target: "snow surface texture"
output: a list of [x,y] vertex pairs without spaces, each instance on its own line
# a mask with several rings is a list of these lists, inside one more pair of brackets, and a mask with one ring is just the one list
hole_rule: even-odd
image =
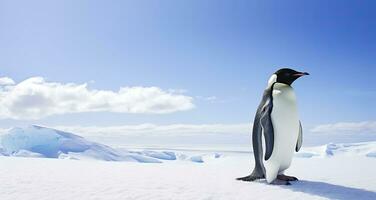
[[358,200],[376,200],[376,174],[374,170],[376,166],[376,159],[363,156],[345,156],[301,158],[295,158],[286,174],[296,176],[301,180],[289,186],[282,186],[268,185],[264,180],[256,182],[246,182],[238,181],[234,179],[250,173],[253,162],[249,154],[239,153],[225,154],[221,159],[214,159],[209,162],[199,163],[180,161],[173,161],[161,163],[109,162],[102,162],[90,160],[77,161],[73,160],[27,158],[0,156],[0,200],[7,200],[48,200],[52,199],[57,200],[77,199],[84,200],[117,200],[122,199],[163,200],[167,199],[176,200],[198,200],[211,199],[215,200],[276,199],[317,200],[321,199]]
[[345,156],[360,156],[375,157],[376,151],[376,142],[365,142],[361,143],[357,143],[337,144],[332,143],[325,145],[316,147],[312,147],[304,148],[299,152],[295,154],[295,158],[296,157],[310,158],[315,156],[320,157]]
[[[171,149],[165,150],[140,149],[136,150],[116,149],[100,144],[88,141],[81,137],[68,133],[36,126],[32,126],[24,129],[14,129],[3,135],[0,150],[0,190],[0,200],[20,200],[64,200],[68,199],[97,200],[139,199],[152,200],[156,199],[191,200],[211,199],[215,200],[250,199],[294,199],[298,200],[329,199],[349,200],[353,199],[372,200],[376,199],[376,161],[375,157],[376,147],[376,142],[345,144],[330,144],[322,146],[306,148],[297,154],[286,174],[297,176],[300,180],[289,186],[268,185],[265,180],[254,182],[248,182],[236,181],[235,178],[249,174],[254,164],[251,153],[239,151],[178,150]],[[94,160],[115,161],[134,161],[132,162],[100,162]],[[141,162],[156,162],[145,164]],[[47,157],[56,159],[45,159]]]
[[[139,151],[117,150],[105,145],[89,141],[84,138],[74,134],[44,127],[34,125],[24,128],[12,128],[8,133],[3,135],[1,139],[2,148],[0,148],[0,155],[20,157],[33,157],[83,160],[90,159],[108,161],[128,161],[148,163],[160,163],[164,160],[189,160],[195,162],[204,162],[203,157],[212,156],[205,154],[195,155],[191,157],[187,155],[175,154],[175,152],[167,151],[155,151],[145,150]],[[219,158],[218,154],[213,157]]]

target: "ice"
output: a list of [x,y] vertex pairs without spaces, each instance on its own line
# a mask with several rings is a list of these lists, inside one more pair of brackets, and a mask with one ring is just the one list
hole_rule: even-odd
[[219,153],[214,153],[214,157],[216,158],[220,158],[222,155]]
[[319,156],[319,154],[312,152],[299,152],[295,154],[295,157],[304,158],[311,158],[315,156]]
[[2,135],[2,145],[7,154],[12,154],[16,153],[21,150],[26,150],[38,153],[43,155],[47,157],[56,157],[59,150],[59,136],[58,134],[47,129],[42,129],[37,126],[31,126],[25,129],[17,128],[10,129],[9,134]]
[[189,159],[193,162],[200,163],[203,163],[204,162],[202,156],[193,156]]
[[[25,128],[14,128],[2,135],[1,142],[0,155],[4,156],[27,157],[55,158],[62,159],[87,160],[118,161],[123,161],[149,163],[162,163],[163,160],[175,160],[179,157],[180,160],[188,156],[171,151],[153,151],[149,150],[133,151],[115,149],[105,145],[89,141],[84,138],[74,134],[44,127],[32,125]],[[191,160],[194,162],[198,162],[199,158]]]
[[331,143],[329,144],[327,144],[326,147],[325,151],[326,155],[331,156],[333,156],[335,151],[340,147],[335,144]]
[[164,151],[160,152],[152,151],[143,151],[142,153],[145,155],[155,158],[165,160],[175,160],[177,159],[175,153],[173,152]]
[[4,149],[7,154],[13,154],[21,150],[27,150],[31,152],[39,153],[45,157],[52,158],[57,158],[60,153],[79,152],[83,152],[90,149],[95,149],[99,153],[103,153],[105,152],[109,154],[113,153],[112,149],[106,146],[95,143],[88,141],[81,137],[70,133],[44,127],[32,125],[25,128],[14,128],[9,131],[8,134],[4,134],[2,137],[1,143]]
[[159,160],[142,154],[132,153],[126,151],[122,152],[105,145],[89,141],[84,138],[74,134],[44,127],[32,125],[25,128],[13,128],[6,134],[2,134],[1,143],[3,148],[0,152],[3,155],[22,157],[42,157],[49,158],[72,159],[88,159],[108,161],[127,161],[153,163],[161,163]]
[[[2,135],[1,139],[0,156],[31,157],[54,158],[63,159],[86,160],[121,161],[151,163],[160,163],[170,161],[188,161],[198,163],[210,162],[217,159],[222,159],[225,157],[224,153],[220,153],[213,150],[212,152],[189,151],[185,150],[179,151],[178,149],[166,150],[141,149],[137,151],[130,151],[126,149],[115,149],[106,145],[90,141],[78,135],[49,128],[34,125],[23,128],[14,128]],[[361,156],[371,158],[376,158],[376,142],[365,142],[363,143],[346,143],[342,144],[330,143],[326,145],[315,147],[302,148],[299,153],[294,154],[296,158],[307,158],[320,157],[318,158],[341,156]]]
[[329,143],[329,144],[316,147],[312,147],[304,148],[299,152],[294,155],[297,157],[306,157],[304,158],[317,156],[322,157],[344,156],[360,156],[373,157],[368,155],[372,152],[376,152],[376,142],[371,141],[373,142],[351,143],[339,143],[341,144]]
[[0,156],[4,156],[8,155],[3,148],[0,147]]
[[200,163],[202,163],[210,161],[216,159],[220,158],[223,156],[219,153],[216,152],[212,153],[208,153],[200,155],[197,155],[191,156],[189,160],[193,162]]
[[27,157],[42,158],[45,156],[39,153],[33,152],[26,150],[22,149],[12,154],[15,157]]
[[376,151],[372,152],[369,153],[365,155],[368,157],[371,157],[376,158]]
[[139,162],[146,163],[161,163],[163,162],[159,160],[154,158],[142,155],[134,154],[133,155],[129,155],[129,158],[132,159],[133,159]]

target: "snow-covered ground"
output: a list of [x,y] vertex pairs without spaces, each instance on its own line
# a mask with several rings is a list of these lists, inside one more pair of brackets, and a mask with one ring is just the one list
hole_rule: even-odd
[[287,174],[296,176],[301,180],[289,186],[268,185],[265,181],[253,182],[241,182],[234,179],[248,174],[253,166],[253,160],[251,152],[225,150],[175,149],[115,149],[105,145],[88,141],[81,137],[72,134],[45,128],[32,126],[24,129],[15,129],[2,136],[0,152],[0,200],[71,199],[117,199],[246,199],[367,199],[376,199],[376,142],[344,144],[332,144],[306,148],[297,154]]

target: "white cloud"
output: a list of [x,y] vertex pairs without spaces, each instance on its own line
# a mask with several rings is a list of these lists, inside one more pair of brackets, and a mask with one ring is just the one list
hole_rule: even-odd
[[376,133],[376,121],[366,121],[362,122],[342,122],[330,124],[319,125],[315,127],[311,130],[311,132],[316,133]]
[[160,136],[161,134],[165,136],[172,136],[205,135],[214,135],[223,134],[227,135],[236,134],[245,134],[249,135],[252,129],[252,125],[247,123],[242,123],[240,124],[176,124],[165,125],[145,124],[133,125],[111,126],[55,126],[56,129],[76,133],[81,135],[100,136]]
[[14,80],[10,79],[12,78],[6,77],[0,77],[0,86],[5,85],[14,85],[15,84]]
[[[97,112],[101,111],[123,113],[153,113],[158,114],[169,113],[188,110],[194,108],[193,98],[185,95],[179,94],[169,91],[165,91],[157,87],[121,87],[118,91],[89,89],[86,84],[47,82],[41,77],[32,77],[21,82],[15,85],[0,86],[0,118],[25,119],[39,119],[48,116],[58,114],[86,112]],[[12,82],[3,77],[5,83],[10,83]]]

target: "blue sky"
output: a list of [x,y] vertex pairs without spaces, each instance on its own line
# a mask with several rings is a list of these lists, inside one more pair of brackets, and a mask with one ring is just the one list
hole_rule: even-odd
[[35,120],[13,119],[0,119],[1,127],[33,123],[55,125],[111,126],[116,125],[150,123],[159,124],[235,124],[251,122],[269,76],[280,67],[290,67],[298,70],[310,72],[311,76],[300,79],[293,85],[297,93],[302,121],[308,126],[340,122],[374,121],[376,117],[374,106],[376,99],[376,88],[373,82],[376,71],[375,63],[376,47],[376,1],[198,1],[140,1],[59,1],[0,1],[0,77],[9,77],[18,83],[35,76],[43,77],[46,82],[88,84],[89,89],[118,91],[120,87],[132,86],[157,87],[165,91],[172,89],[185,91],[181,94],[193,98],[194,109],[164,114],[156,114],[100,112],[83,112],[54,115]]

